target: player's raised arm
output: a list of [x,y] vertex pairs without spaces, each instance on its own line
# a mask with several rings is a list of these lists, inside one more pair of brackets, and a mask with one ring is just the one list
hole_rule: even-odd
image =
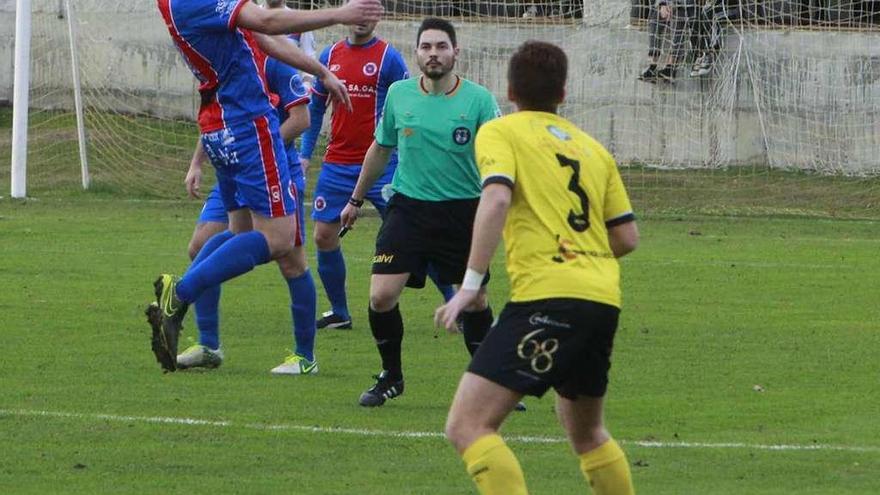
[[327,69],[317,61],[308,56],[293,43],[289,41],[283,36],[272,36],[260,33],[254,32],[254,37],[262,50],[272,57],[298,69],[320,77]]
[[348,110],[352,110],[351,102],[345,86],[329,69],[318,61],[308,56],[284,37],[274,36],[258,33],[253,33],[261,49],[271,56],[291,66],[316,76],[320,81],[332,100],[336,100],[342,102]]
[[316,10],[264,9],[255,4],[248,2],[241,8],[235,23],[239,27],[266,34],[284,34],[309,31],[326,27],[337,24],[353,24],[379,21],[384,11],[380,0],[351,0],[341,7]]
[[[310,121],[310,128],[304,132],[301,140],[299,153],[301,161],[310,161],[317,143],[328,105],[327,103],[328,95],[326,90],[320,80],[316,80],[311,88],[311,97],[309,105]],[[322,51],[318,58],[318,62],[325,67],[329,65],[330,45]]]

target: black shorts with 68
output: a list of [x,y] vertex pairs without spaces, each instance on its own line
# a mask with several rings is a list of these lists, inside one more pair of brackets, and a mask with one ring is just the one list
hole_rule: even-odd
[[611,354],[620,310],[613,306],[586,300],[567,298],[554,298],[525,302],[510,302],[504,308],[497,321],[481,344],[469,367],[469,371],[517,392],[540,397],[552,386],[564,398],[575,399],[579,396],[603,397],[607,388]]

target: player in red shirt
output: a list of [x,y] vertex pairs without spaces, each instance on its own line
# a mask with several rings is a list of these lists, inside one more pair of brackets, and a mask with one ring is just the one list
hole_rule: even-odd
[[[317,321],[317,328],[351,328],[352,324],[345,291],[346,268],[339,242],[340,214],[355,187],[363,160],[384,107],[385,98],[392,83],[410,77],[402,55],[387,42],[373,34],[377,23],[365,23],[352,26],[348,37],[329,46],[320,54],[319,61],[344,83],[351,97],[353,112],[333,110],[331,120],[330,137],[315,190],[312,217],[315,222],[315,240],[317,248],[318,271],[332,308]],[[309,166],[327,108],[327,90],[321,82],[316,81],[310,105],[311,127],[303,136],[300,154],[304,169]],[[383,217],[391,192],[390,183],[398,161],[395,154],[384,174],[374,185],[366,197]],[[447,301],[453,294],[453,289],[449,285],[438,286]]]
[[377,21],[384,10],[378,0],[351,0],[340,8],[309,11],[263,9],[247,0],[157,0],[158,8],[177,47],[201,85],[199,89],[202,99],[198,120],[202,134],[202,144],[216,171],[222,199],[232,221],[249,222],[253,229],[216,242],[208,241],[187,273],[180,279],[168,274],[161,275],[154,284],[157,301],[147,309],[153,331],[153,350],[164,370],[175,371],[178,339],[187,307],[205,291],[271,260],[277,260],[286,279],[297,277],[307,269],[303,248],[292,244],[295,231],[295,198],[290,192],[286,152],[279,131],[279,123],[257,55],[257,47],[291,65],[315,74],[347,103],[347,95],[331,72],[286,42],[266,35],[307,31],[335,24]]

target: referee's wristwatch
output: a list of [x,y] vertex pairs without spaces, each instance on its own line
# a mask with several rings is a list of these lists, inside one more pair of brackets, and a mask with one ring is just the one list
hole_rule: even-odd
[[362,207],[364,203],[364,199],[357,199],[353,197],[350,197],[348,201],[349,204],[357,208],[358,208]]

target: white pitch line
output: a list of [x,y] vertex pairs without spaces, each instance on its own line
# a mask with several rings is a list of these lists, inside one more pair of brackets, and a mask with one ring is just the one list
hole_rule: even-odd
[[639,446],[649,448],[680,448],[703,449],[744,449],[778,451],[837,451],[867,453],[880,453],[880,446],[855,446],[820,444],[751,444],[736,442],[708,443],[696,442],[668,442],[646,441],[621,441],[621,443]]
[[[440,432],[395,431],[285,424],[235,423],[231,421],[213,420],[179,417],[159,417],[80,413],[53,411],[0,409],[0,416],[58,418],[84,420],[96,420],[118,422],[134,422],[156,424],[167,424],[189,426],[203,426],[223,428],[241,428],[268,431],[292,431],[322,434],[335,434],[395,438],[435,438],[440,439],[445,436]],[[650,448],[719,449],[744,449],[774,451],[835,451],[865,453],[880,453],[880,446],[858,446],[819,444],[753,444],[737,442],[708,443],[704,442],[670,442],[635,440],[619,440],[621,444]],[[567,443],[567,439],[560,437],[530,436],[508,436],[507,441],[531,444]]]

